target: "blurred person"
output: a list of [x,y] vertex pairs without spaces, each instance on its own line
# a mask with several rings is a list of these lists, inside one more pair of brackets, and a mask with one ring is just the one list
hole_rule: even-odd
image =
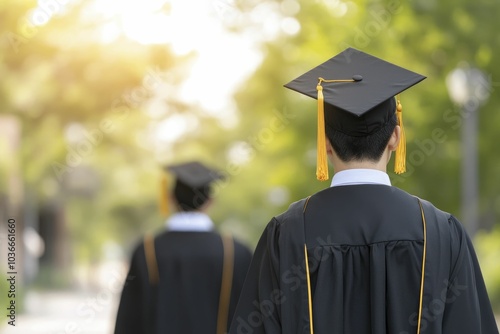
[[335,173],[330,187],[292,204],[286,212],[273,218],[264,231],[256,249],[232,323],[230,334],[252,333],[387,334],[425,333],[430,334],[492,334],[498,332],[473,245],[463,226],[454,216],[438,209],[428,202],[392,186],[386,170],[391,154],[395,152],[396,173],[405,172],[405,141],[399,93],[423,80],[422,76],[357,50],[350,48],[289,83],[286,87],[318,100],[318,156],[317,177],[321,180],[328,180],[328,160],[332,163]]
[[175,175],[176,179],[171,198],[178,211],[168,218],[165,231],[154,237],[146,236],[133,253],[129,272],[122,293],[116,319],[115,334],[198,333],[226,334],[251,260],[251,250],[229,236],[221,236],[215,231],[214,224],[206,212],[212,202],[211,193],[212,183],[222,178],[220,172],[210,169],[197,161],[167,167],[169,171]]
[[23,233],[23,245],[25,250],[23,259],[24,261],[24,280],[28,285],[34,282],[39,272],[39,262],[45,251],[45,242],[38,232],[34,227],[30,226],[25,226]]

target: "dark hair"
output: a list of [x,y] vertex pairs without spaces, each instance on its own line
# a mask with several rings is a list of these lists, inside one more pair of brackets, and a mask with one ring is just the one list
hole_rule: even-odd
[[328,138],[337,156],[344,162],[367,160],[374,161],[379,161],[397,124],[397,118],[395,114],[380,129],[370,135],[361,137],[355,136],[350,136],[338,131],[334,130],[327,125],[325,129],[327,138]]
[[177,181],[174,188],[174,197],[178,205],[178,209],[182,211],[196,211],[206,203],[210,198],[210,187],[208,186],[197,188],[193,188],[183,183],[184,182]]

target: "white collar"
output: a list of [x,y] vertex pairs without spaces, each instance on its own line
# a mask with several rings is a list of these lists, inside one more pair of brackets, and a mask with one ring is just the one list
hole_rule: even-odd
[[169,231],[191,231],[206,232],[214,230],[214,225],[210,217],[204,213],[198,212],[179,212],[172,215],[166,222],[166,226]]
[[391,186],[390,178],[387,173],[378,170],[372,169],[348,169],[335,173],[332,179],[331,187],[349,185],[372,184],[379,184],[384,185]]

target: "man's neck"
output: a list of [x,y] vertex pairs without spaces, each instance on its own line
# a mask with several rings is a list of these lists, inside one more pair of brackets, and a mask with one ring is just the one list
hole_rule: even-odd
[[346,162],[341,160],[337,155],[333,153],[333,149],[329,150],[328,153],[329,159],[333,166],[335,172],[338,172],[351,169],[372,169],[384,172],[385,174],[387,171],[387,165],[390,159],[391,155],[391,151],[386,148],[378,161],[368,160],[354,160]]
[[348,162],[336,161],[333,164],[335,172],[338,172],[351,169],[371,169],[378,170],[384,172],[386,172],[386,163],[385,163],[381,160],[377,162],[371,161],[352,161]]

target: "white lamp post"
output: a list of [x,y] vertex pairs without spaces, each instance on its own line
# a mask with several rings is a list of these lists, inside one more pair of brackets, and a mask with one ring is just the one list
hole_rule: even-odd
[[462,128],[462,219],[464,223],[468,228],[468,232],[472,236],[476,233],[478,226],[478,169],[477,146],[478,113],[479,107],[487,101],[490,91],[490,84],[489,80],[480,70],[470,67],[465,63],[463,63],[449,74],[446,79],[446,83],[451,100],[456,104],[461,107],[463,121]]

